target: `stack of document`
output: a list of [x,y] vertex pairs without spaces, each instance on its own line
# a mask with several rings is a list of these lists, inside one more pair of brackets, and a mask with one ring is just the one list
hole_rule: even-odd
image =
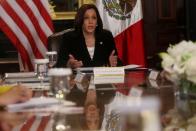
[[[18,72],[16,73],[5,73],[4,80],[5,83],[33,83],[31,82],[36,83],[37,81],[37,83],[41,81],[36,77],[36,76],[34,72]],[[44,82],[48,82],[49,80],[49,79],[47,76],[44,80]]]
[[34,109],[44,108],[48,108],[52,106],[57,106],[63,104],[65,106],[73,106],[76,104],[70,101],[64,101],[62,102],[55,98],[45,97],[34,97],[36,98],[31,98],[29,101],[22,103],[11,104],[7,106],[7,110],[11,112],[15,112],[26,111]]
[[26,78],[35,77],[35,73],[33,72],[18,72],[16,73],[5,73],[5,78]]
[[[82,68],[77,68],[76,71],[77,72],[89,73],[93,73],[94,68],[98,68],[96,67],[80,67]],[[123,70],[129,70],[138,68],[142,67],[139,65],[131,64],[129,65],[123,66],[121,67],[125,69]]]

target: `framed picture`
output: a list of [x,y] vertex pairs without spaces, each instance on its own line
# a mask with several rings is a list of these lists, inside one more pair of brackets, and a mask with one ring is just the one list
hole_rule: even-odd
[[95,3],[95,0],[49,0],[51,7],[52,10],[51,15],[53,20],[65,20],[74,19],[76,14],[76,12],[82,4],[91,3]]

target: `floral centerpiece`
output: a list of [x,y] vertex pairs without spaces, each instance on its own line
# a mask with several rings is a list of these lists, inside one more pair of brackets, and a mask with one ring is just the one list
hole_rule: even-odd
[[170,45],[170,46],[167,50],[167,52],[160,53],[160,55],[162,59],[162,63],[161,63],[163,68],[166,73],[166,78],[167,78],[176,84],[182,87],[184,87],[188,90],[196,90],[196,43],[194,43],[190,41],[183,41],[175,45]]

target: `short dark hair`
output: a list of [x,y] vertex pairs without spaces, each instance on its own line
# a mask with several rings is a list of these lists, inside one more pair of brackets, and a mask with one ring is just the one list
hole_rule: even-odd
[[75,29],[76,31],[80,31],[82,30],[82,26],[84,21],[84,15],[86,11],[90,9],[94,9],[96,13],[97,17],[97,22],[96,31],[102,31],[103,29],[103,25],[99,12],[97,8],[94,4],[83,4],[79,9],[77,12],[76,16],[75,17]]

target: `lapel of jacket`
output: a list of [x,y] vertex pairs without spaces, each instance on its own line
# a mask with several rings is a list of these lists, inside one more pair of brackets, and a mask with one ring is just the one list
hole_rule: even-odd
[[85,56],[83,57],[85,57],[87,61],[91,61],[91,59],[86,45],[85,40],[83,33],[82,32],[80,36],[79,34],[80,38],[79,39],[79,43],[81,43],[81,47],[83,47],[81,49],[83,53],[80,54]]
[[103,41],[101,41],[101,35],[97,33],[95,35],[95,47],[93,60],[95,60],[100,57],[101,54],[100,45],[103,44]]

